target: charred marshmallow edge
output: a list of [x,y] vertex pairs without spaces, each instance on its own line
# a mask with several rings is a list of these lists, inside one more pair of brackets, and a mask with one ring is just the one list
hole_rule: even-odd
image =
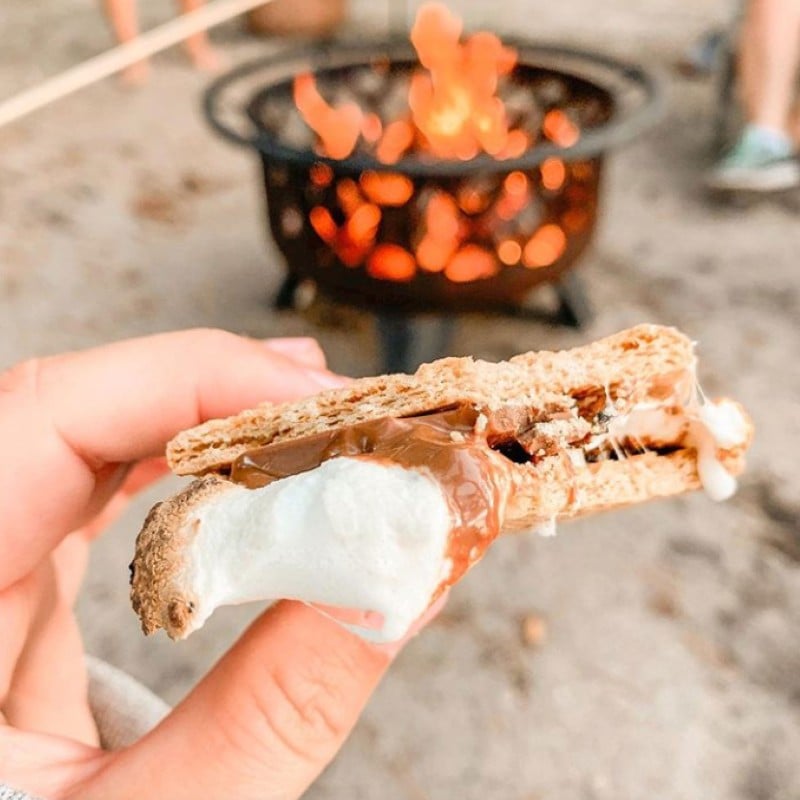
[[195,599],[195,612],[184,636],[201,627],[217,607],[274,597],[381,613],[384,625],[378,630],[346,625],[364,638],[379,642],[398,641],[425,610],[442,579],[449,536],[454,523],[449,505],[439,482],[418,471],[358,458],[341,457],[324,462],[317,468],[252,490],[232,483],[221,502],[212,501],[199,506],[186,521],[189,530],[194,530],[180,582]]

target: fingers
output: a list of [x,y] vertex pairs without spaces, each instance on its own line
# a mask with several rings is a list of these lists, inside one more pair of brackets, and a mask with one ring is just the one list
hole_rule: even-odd
[[114,482],[107,487],[107,491],[97,492],[91,507],[86,510],[91,520],[77,531],[83,538],[90,541],[97,537],[117,519],[122,515],[135,495],[151,484],[168,475],[170,471],[164,457],[143,460],[129,469],[125,468],[121,470],[118,482]]
[[103,483],[118,477],[115,466],[163,453],[164,444],[180,430],[214,417],[227,416],[266,400],[278,402],[317,392],[342,382],[329,372],[300,364],[262,343],[218,331],[195,330],[121,342],[93,350],[31,362],[0,376],[0,435],[7,456],[0,461],[0,505],[4,516],[0,539],[0,587],[10,585],[44,557],[66,533],[83,523],[82,516]]
[[[87,798],[100,797],[115,782],[139,788],[130,782],[138,774],[141,787],[152,798],[235,797],[239,800],[297,800],[334,756],[354,726],[367,701],[402,643],[384,649],[367,643],[308,606],[285,601],[264,614],[164,723],[136,746],[120,756],[103,777],[109,784],[93,787]],[[147,766],[154,757],[171,768],[154,774]]]
[[270,349],[308,367],[321,370],[326,368],[326,357],[318,342],[314,339],[309,337],[300,337],[296,338],[282,338],[265,340],[263,345]]

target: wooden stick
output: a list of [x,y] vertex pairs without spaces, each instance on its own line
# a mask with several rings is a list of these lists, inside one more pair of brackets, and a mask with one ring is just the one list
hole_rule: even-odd
[[210,28],[261,5],[267,5],[275,0],[215,0],[206,6],[180,16],[141,35],[131,42],[123,44],[94,57],[0,103],[0,127],[125,68],[143,59],[168,48],[192,35]]

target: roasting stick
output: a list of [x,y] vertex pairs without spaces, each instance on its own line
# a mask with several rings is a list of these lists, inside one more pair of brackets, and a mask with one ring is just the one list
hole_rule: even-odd
[[0,103],[0,127],[130,66],[141,60],[170,47],[195,34],[208,29],[261,5],[267,5],[275,0],[215,0],[207,5],[178,17],[141,35],[135,39],[98,55]]

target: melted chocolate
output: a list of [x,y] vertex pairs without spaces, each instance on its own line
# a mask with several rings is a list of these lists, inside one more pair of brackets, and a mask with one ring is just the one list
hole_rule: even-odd
[[451,573],[444,581],[445,586],[453,583],[480,557],[499,532],[503,494],[494,480],[496,472],[490,463],[491,453],[484,439],[475,433],[478,412],[468,405],[419,417],[376,419],[322,433],[271,445],[244,453],[232,464],[230,480],[249,488],[259,488],[279,479],[314,469],[325,461],[340,456],[369,458],[427,472],[440,484],[448,500],[455,520],[447,554],[453,563]]

